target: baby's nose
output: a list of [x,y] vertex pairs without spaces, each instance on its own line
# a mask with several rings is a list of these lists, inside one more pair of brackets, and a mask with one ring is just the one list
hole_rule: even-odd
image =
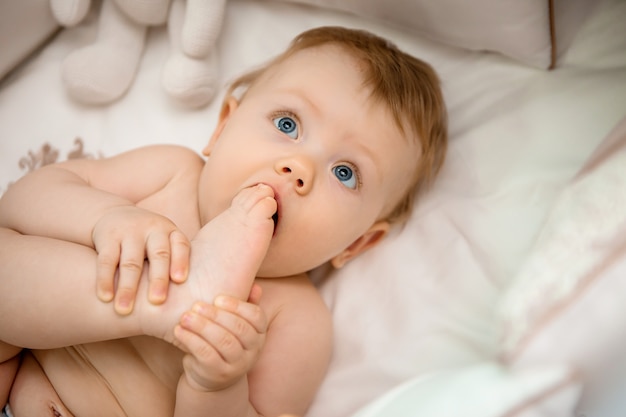
[[312,162],[311,162],[304,158],[286,158],[277,162],[275,168],[276,172],[282,175],[288,176],[289,180],[294,186],[296,192],[301,195],[307,194],[312,188],[314,177],[314,168]]

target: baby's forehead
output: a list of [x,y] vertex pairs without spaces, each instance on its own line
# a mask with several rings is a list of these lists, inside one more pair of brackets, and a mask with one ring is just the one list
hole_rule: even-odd
[[392,118],[404,137],[414,145],[420,143],[412,123],[409,119],[410,115],[398,105],[397,100],[403,94],[391,91],[387,77],[399,76],[386,66],[386,71],[382,71],[375,63],[378,59],[376,53],[368,53],[340,43],[327,43],[296,51],[292,56],[286,57],[285,61],[297,58],[297,55],[309,55],[317,59],[322,56],[328,58],[332,61],[340,58],[344,63],[342,71],[349,73],[352,78],[358,81],[360,89],[367,98],[367,103],[387,112],[388,116]]
[[348,72],[352,77],[362,81],[364,78],[365,63],[352,51],[345,46],[333,43],[326,43],[319,45],[311,46],[300,49],[289,50],[284,54],[280,56],[268,65],[257,80],[259,82],[284,74],[289,74],[294,73],[300,75],[306,73],[307,67],[332,68],[333,72],[329,74],[339,76]]
[[[380,140],[394,142],[398,140],[407,148],[413,148],[419,141],[402,112],[393,109],[393,99],[382,92],[370,75],[371,65],[368,61],[354,51],[344,45],[335,43],[327,43],[301,49],[286,55],[269,65],[250,87],[250,90],[258,89],[266,91],[271,91],[275,89],[298,87],[298,83],[316,83],[326,76],[329,84],[340,80],[341,86],[350,84],[354,90],[347,91],[353,101],[349,103],[356,113],[369,116],[382,114],[385,119],[392,122],[394,128]],[[329,93],[336,95],[342,94],[343,88],[338,88]],[[369,124],[370,120],[363,115],[360,123]]]

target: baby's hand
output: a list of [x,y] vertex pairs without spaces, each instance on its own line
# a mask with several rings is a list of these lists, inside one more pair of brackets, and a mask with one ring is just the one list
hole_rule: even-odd
[[[111,208],[95,225],[92,235],[92,239],[97,253],[97,295],[103,301],[108,302],[115,298],[115,311],[124,315],[132,312],[145,259],[149,264],[148,276],[149,282],[148,298],[151,303],[159,304],[166,300],[170,280],[179,283],[184,282],[187,277],[190,252],[190,242],[174,223],[164,216],[133,206]],[[115,285],[116,273],[117,277],[117,286]]]
[[194,305],[191,310],[184,314],[175,330],[175,345],[187,353],[183,360],[185,375],[190,385],[199,391],[217,391],[229,387],[245,376],[257,361],[264,343],[268,324],[266,315],[258,305],[260,294],[260,287],[254,286],[249,301],[245,302],[229,296],[218,296],[215,300],[215,305],[199,302]]

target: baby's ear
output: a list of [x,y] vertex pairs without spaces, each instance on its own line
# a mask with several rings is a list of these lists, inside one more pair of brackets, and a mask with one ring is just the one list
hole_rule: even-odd
[[336,269],[343,267],[347,262],[361,253],[375,246],[387,235],[390,228],[389,222],[385,221],[380,221],[371,226],[366,232],[351,244],[351,245],[338,255],[331,259],[331,263]]
[[202,153],[205,156],[209,156],[212,150],[215,143],[219,137],[229,117],[233,114],[239,103],[235,97],[231,96],[225,99],[220,112],[217,125],[208,143],[203,150]]

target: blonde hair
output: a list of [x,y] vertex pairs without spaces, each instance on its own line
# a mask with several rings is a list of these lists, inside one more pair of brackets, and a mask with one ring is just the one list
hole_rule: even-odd
[[400,200],[386,217],[389,222],[403,221],[411,211],[414,199],[432,184],[444,161],[447,145],[447,114],[438,76],[430,65],[402,51],[389,41],[367,31],[338,27],[319,27],[304,32],[294,38],[286,50],[262,67],[239,77],[232,82],[227,92],[225,102],[238,88],[248,88],[258,80],[265,71],[281,63],[299,51],[330,44],[339,46],[365,64],[364,73],[364,84],[371,89],[372,97],[384,103],[390,111],[402,135],[416,137],[420,147],[420,153],[412,179],[407,185],[406,191]]

